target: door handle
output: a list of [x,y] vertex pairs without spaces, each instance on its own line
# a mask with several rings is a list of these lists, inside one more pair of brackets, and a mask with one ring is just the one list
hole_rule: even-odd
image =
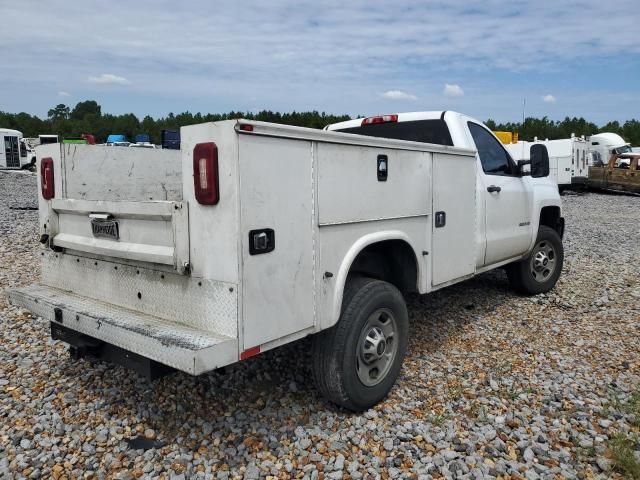
[[486,188],[489,193],[499,192],[501,191],[501,187],[499,186],[492,185]]

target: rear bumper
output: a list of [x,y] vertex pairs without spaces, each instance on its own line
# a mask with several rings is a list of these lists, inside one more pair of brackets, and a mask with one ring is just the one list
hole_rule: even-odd
[[151,380],[153,380],[175,371],[173,368],[159,363],[155,361],[75,331],[55,322],[50,322],[51,339],[63,341],[69,345],[69,352],[72,359],[77,360],[84,357],[88,357],[122,365],[146,377]]
[[37,284],[9,291],[8,295],[12,304],[26,308],[34,314],[52,323],[52,331],[57,324],[67,330],[79,333],[122,350],[190,374],[197,375],[238,361],[238,340],[234,338],[215,334],[107,303],[48,286]]

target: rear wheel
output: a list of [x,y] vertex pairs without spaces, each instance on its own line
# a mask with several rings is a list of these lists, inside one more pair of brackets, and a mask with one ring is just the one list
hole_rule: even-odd
[[384,398],[392,388],[399,373],[406,352],[408,333],[408,315],[404,300],[397,288],[386,282],[363,277],[349,279],[345,288],[341,317],[335,326],[316,335],[313,344],[313,373],[319,391],[329,400],[348,409],[356,411],[368,409]]
[[547,292],[554,287],[562,271],[564,256],[562,240],[555,230],[547,226],[540,225],[535,245],[530,255],[526,258],[507,267],[507,273],[510,283],[514,289],[520,293],[532,295]]

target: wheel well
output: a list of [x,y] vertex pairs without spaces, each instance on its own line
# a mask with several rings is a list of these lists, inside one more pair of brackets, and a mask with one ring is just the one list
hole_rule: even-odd
[[394,285],[402,292],[412,292],[417,291],[418,268],[415,253],[409,244],[403,240],[386,240],[369,245],[362,250],[353,261],[349,271],[349,275],[357,274],[386,281]]
[[544,225],[554,229],[562,238],[564,231],[564,224],[563,220],[560,215],[560,207],[556,206],[548,206],[541,209],[539,225]]

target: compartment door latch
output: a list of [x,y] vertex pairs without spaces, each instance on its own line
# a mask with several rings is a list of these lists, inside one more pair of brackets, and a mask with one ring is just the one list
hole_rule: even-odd
[[250,255],[257,255],[272,252],[275,248],[275,233],[273,229],[267,228],[263,229],[251,230],[249,233],[249,251]]

